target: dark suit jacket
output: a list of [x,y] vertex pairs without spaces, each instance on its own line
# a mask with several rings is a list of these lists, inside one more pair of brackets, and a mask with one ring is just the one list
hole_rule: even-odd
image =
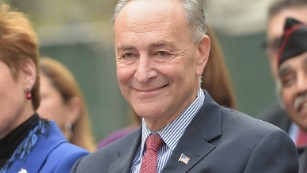
[[[292,141],[285,132],[272,125],[239,112],[221,107],[205,92],[205,102],[197,114],[187,128],[162,171],[164,173],[183,173],[187,172],[196,173],[291,173],[298,173],[298,158],[295,146]],[[72,173],[96,173],[100,172],[107,173],[129,173],[131,168],[132,162],[139,147],[141,142],[141,128],[131,134],[80,160],[75,164]],[[177,160],[182,153],[191,158],[187,165]]]
[[63,135],[59,128],[56,126],[55,122],[50,122],[50,129],[49,133],[47,137],[42,135],[38,140],[39,140],[31,152],[27,155],[26,160],[15,160],[6,173],[17,173],[23,169],[24,169],[29,173],[69,173],[74,163],[80,158],[84,156],[89,154],[87,151],[69,143]]
[[291,121],[288,115],[288,113],[277,104],[274,105],[270,107],[264,112],[260,114],[259,119],[261,119],[274,125],[280,128],[286,132],[287,132],[288,134],[291,123]]
[[[289,133],[290,126],[292,121],[290,119],[286,111],[283,109],[277,104],[274,105],[264,112],[265,113],[260,114],[260,119],[273,124],[282,129],[286,132]],[[299,160],[299,173],[306,173],[307,167],[307,148],[298,148]]]
[[307,149],[305,148],[304,152],[300,155],[299,162],[300,163],[299,168],[299,173],[306,173],[307,169]]

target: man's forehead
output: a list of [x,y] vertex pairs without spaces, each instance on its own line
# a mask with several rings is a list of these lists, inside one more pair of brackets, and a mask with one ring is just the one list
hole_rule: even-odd
[[281,38],[281,37],[283,33],[283,28],[286,18],[285,16],[280,16],[276,15],[278,16],[273,16],[273,17],[269,19],[268,23],[267,34],[267,40],[271,41]]

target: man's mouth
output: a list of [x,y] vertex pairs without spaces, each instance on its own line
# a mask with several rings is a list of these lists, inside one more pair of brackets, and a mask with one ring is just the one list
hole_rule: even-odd
[[299,112],[304,111],[302,110],[307,109],[307,102],[305,102],[299,106],[298,109]]
[[297,97],[295,100],[294,105],[295,110],[299,113],[303,112],[305,109],[307,113],[307,97],[305,96],[299,96],[301,97]]
[[156,91],[165,87],[169,85],[167,84],[166,84],[158,87],[149,88],[147,89],[145,88],[146,89],[141,89],[135,88],[136,91],[141,92],[145,92],[143,93]]

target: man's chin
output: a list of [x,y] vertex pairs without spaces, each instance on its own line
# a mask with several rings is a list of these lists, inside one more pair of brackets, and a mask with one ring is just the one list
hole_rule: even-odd
[[305,112],[301,112],[295,115],[297,118],[297,119],[293,121],[297,123],[295,124],[298,124],[300,128],[301,128],[305,131],[307,132],[307,113]]

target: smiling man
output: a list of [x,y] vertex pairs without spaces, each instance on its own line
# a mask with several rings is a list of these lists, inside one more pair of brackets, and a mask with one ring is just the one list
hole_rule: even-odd
[[307,43],[307,25],[304,24],[292,18],[288,18],[285,25],[284,35],[277,59],[278,59],[278,66],[279,78],[282,86],[281,91],[282,96],[285,107],[289,114],[291,119],[296,123],[303,129],[307,132]]
[[[278,72],[279,80],[281,87],[280,93],[285,107],[292,121],[293,121],[303,130],[307,131],[307,43],[307,25],[293,18],[287,18],[281,44],[278,52],[277,61]],[[300,173],[306,173],[307,167],[307,150],[300,157]],[[307,147],[307,146],[299,146],[302,147]]]
[[262,172],[277,173],[296,173],[298,169],[298,157],[294,144],[285,132],[274,126],[239,112],[225,108],[217,104],[206,91],[200,89],[201,76],[206,65],[210,49],[210,40],[206,33],[204,9],[202,0],[120,0],[115,9],[114,20],[115,46],[117,75],[119,86],[124,97],[138,115],[142,117],[142,126],[134,132],[85,158],[76,163],[72,172],[83,173],[101,172],[108,173],[158,173],[162,172],[175,173],[184,173],[188,172],[195,173],[258,173]]
[[293,55],[292,59],[282,64],[280,68],[279,73],[281,79],[282,87],[282,93],[284,104],[286,108],[290,115],[291,119],[297,123],[302,129],[307,130],[307,73],[307,52],[300,55],[294,56]]
[[[285,22],[287,17],[291,17],[297,19],[302,22],[307,23],[307,0],[275,0],[268,10],[267,29],[267,34],[265,47],[265,51],[267,55],[273,78],[276,83],[276,91],[280,90],[280,86],[278,80],[278,76],[277,57],[276,59],[279,46],[283,32]],[[281,104],[275,104],[269,107],[264,111],[262,112],[260,118],[263,120],[273,124],[277,126],[287,132],[294,142],[298,148],[303,145],[307,145],[307,132],[299,128],[299,126],[289,118],[287,111],[281,108]],[[277,94],[277,99],[278,103],[282,102],[279,94]]]

